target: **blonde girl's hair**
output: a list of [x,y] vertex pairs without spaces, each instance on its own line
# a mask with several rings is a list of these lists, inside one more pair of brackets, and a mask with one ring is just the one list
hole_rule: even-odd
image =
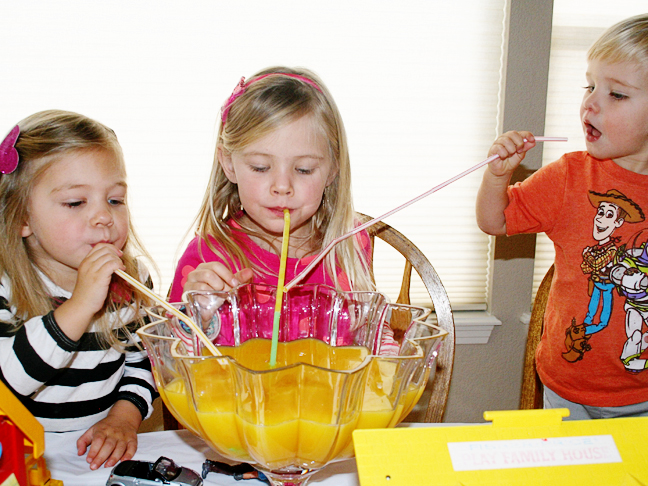
[[648,14],[641,14],[636,16],[626,19],[612,26],[597,39],[587,52],[587,60],[601,60],[613,63],[626,61],[641,63],[648,69]]
[[[24,321],[32,317],[45,314],[54,309],[54,303],[39,275],[39,271],[33,262],[28,246],[21,236],[21,230],[28,218],[28,208],[31,191],[41,176],[57,162],[71,153],[82,151],[106,151],[112,154],[125,174],[125,167],[123,154],[115,133],[103,124],[79,114],[57,110],[49,110],[34,114],[19,122],[20,134],[15,145],[19,158],[18,166],[14,172],[0,175],[0,275],[4,274],[10,279],[12,287],[12,298],[10,303],[15,309],[16,321],[14,325],[19,328]],[[107,315],[114,312],[119,317],[122,313],[117,310],[131,302],[136,310],[147,301],[146,297],[128,287],[121,279],[113,277],[113,284],[96,322],[100,336],[106,343],[117,348],[122,347]],[[122,252],[126,272],[139,279],[137,256],[144,256],[152,261],[129,223],[129,234]]]
[[[311,219],[309,247],[316,253],[331,241],[354,228],[356,217],[352,202],[350,163],[345,130],[340,114],[331,94],[319,78],[311,70],[274,67],[258,72],[245,85],[245,91],[234,99],[229,99],[219,126],[215,153],[209,183],[197,219],[197,233],[215,253],[221,253],[210,242],[209,236],[215,238],[228,255],[222,255],[227,262],[232,257],[235,271],[251,265],[240,248],[243,244],[226,222],[231,218],[240,225],[244,233],[269,241],[265,235],[246,227],[241,218],[241,205],[236,184],[229,181],[218,160],[219,149],[228,154],[238,152],[275,130],[304,116],[311,116],[327,141],[333,163],[337,174],[333,182],[325,189],[321,205]],[[357,236],[338,243],[325,259],[325,268],[339,289],[337,271],[341,269],[347,276],[353,290],[368,290],[374,287],[368,263],[357,242]],[[261,273],[265,269],[253,269]]]

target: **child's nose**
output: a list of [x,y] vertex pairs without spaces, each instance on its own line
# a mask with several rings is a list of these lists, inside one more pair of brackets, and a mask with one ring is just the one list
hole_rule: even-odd
[[598,112],[600,107],[599,105],[598,94],[596,91],[586,94],[583,100],[583,107],[587,110],[594,112]]
[[273,180],[272,189],[272,193],[276,195],[292,195],[293,191],[292,181],[288,175],[280,174]]
[[91,219],[91,223],[94,225],[104,225],[108,226],[112,225],[113,221],[113,217],[109,207],[102,206],[97,208],[94,212]]

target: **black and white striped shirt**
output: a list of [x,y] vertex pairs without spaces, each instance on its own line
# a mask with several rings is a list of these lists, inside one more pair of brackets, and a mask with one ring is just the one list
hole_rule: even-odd
[[[63,333],[54,319],[53,312],[26,320],[18,329],[11,323],[16,320],[15,309],[11,305],[11,281],[4,275],[0,281],[0,378],[42,424],[46,431],[65,431],[86,429],[107,416],[109,409],[118,400],[128,400],[137,406],[144,419],[152,412],[152,401],[157,396],[147,353],[131,343],[127,346],[124,353],[109,347],[99,337],[93,323],[79,341],[72,341]],[[71,297],[71,293],[66,291],[41,274],[42,279],[54,301],[60,304]],[[132,306],[120,308],[121,321],[131,329],[135,339],[140,340],[134,332],[138,324],[134,310]],[[121,331],[119,339],[126,343],[126,334]],[[114,311],[112,319],[117,322]]]

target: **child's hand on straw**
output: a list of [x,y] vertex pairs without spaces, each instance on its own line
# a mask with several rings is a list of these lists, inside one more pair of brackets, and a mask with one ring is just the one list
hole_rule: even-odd
[[497,177],[508,176],[515,170],[524,158],[527,151],[536,146],[534,135],[527,131],[510,131],[503,134],[497,138],[491,147],[488,156],[497,155],[500,157],[489,164],[489,169],[492,174]]
[[195,290],[206,290],[227,291],[244,283],[252,282],[253,276],[253,271],[249,268],[245,268],[236,273],[234,273],[223,264],[219,262],[202,263],[194,270],[188,274],[186,282],[183,289],[183,292]]
[[108,294],[112,276],[115,271],[124,269],[124,265],[121,259],[122,253],[118,248],[111,244],[101,243],[94,246],[80,264],[78,270],[76,283],[70,299],[65,302],[55,310],[54,315],[62,331],[73,341],[80,339],[97,312],[101,310]]

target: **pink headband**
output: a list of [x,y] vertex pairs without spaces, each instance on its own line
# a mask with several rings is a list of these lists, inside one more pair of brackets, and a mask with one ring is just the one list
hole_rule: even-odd
[[300,80],[312,86],[320,92],[322,92],[321,88],[312,80],[304,76],[295,74],[277,72],[275,73],[270,73],[259,76],[252,79],[246,83],[245,81],[245,77],[242,77],[240,81],[237,85],[228,99],[223,105],[221,109],[221,115],[222,125],[225,125],[229,111],[232,105],[237,98],[244,94],[248,87],[253,83],[267,77],[276,75],[289,77]]

